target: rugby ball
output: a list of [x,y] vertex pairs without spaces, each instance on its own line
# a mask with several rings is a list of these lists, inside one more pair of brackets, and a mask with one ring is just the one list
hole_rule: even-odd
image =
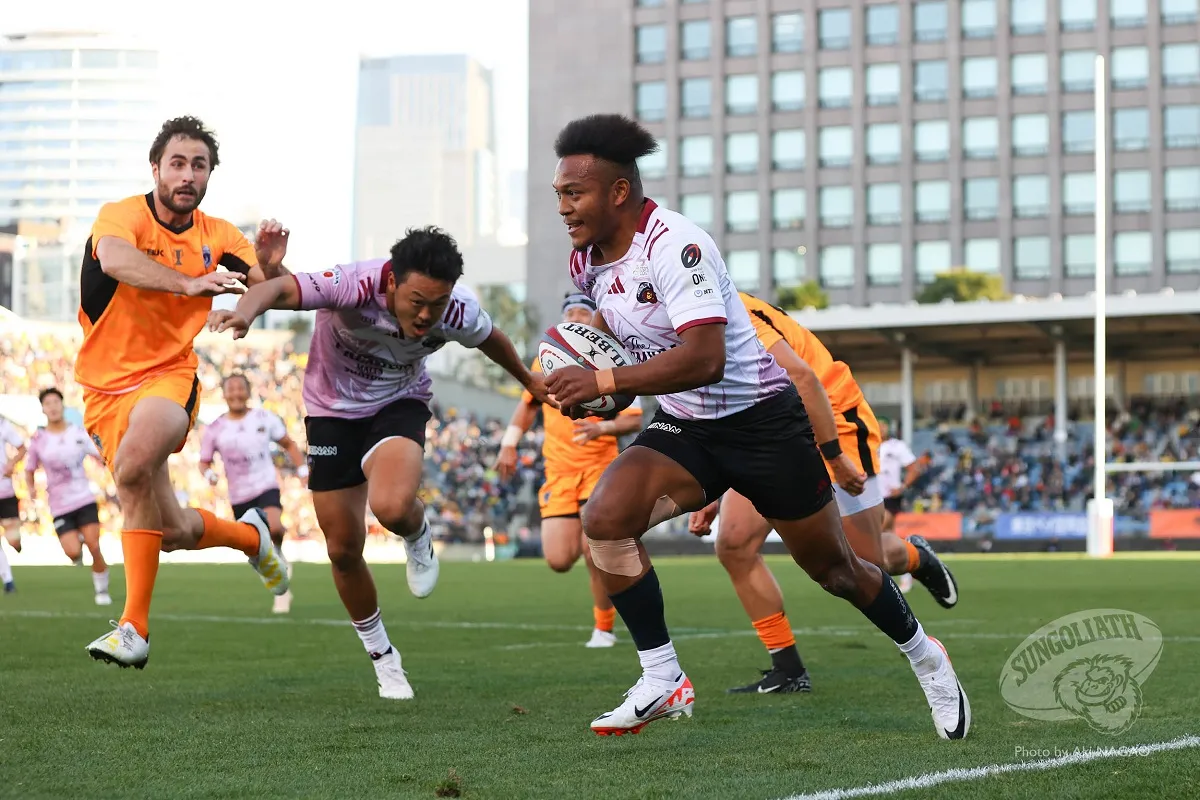
[[[582,323],[567,322],[558,324],[546,330],[539,344],[538,358],[543,374],[549,376],[555,371],[567,366],[578,366],[594,370],[598,370],[632,365],[636,362],[618,341],[603,331]],[[630,406],[636,398],[632,395],[618,394],[602,396],[581,406],[597,415],[612,415]]]

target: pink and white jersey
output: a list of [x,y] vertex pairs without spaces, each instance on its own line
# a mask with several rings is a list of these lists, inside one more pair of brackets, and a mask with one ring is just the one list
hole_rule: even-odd
[[762,347],[715,244],[705,232],[683,216],[646,200],[637,234],[628,252],[618,261],[602,265],[591,264],[592,252],[574,252],[571,262],[571,276],[577,287],[596,302],[607,326],[640,363],[682,343],[681,332],[699,324],[724,323],[727,354],[723,380],[715,384],[656,398],[665,412],[682,419],[716,419],[732,415],[784,390],[791,382],[786,372]]
[[471,290],[457,284],[442,318],[421,339],[407,339],[386,307],[386,282],[391,269],[390,261],[377,259],[336,266],[320,272],[294,274],[300,291],[302,310],[318,309],[303,386],[303,397],[309,415],[356,419],[368,417],[396,400],[409,398],[428,403],[431,399],[431,381],[423,365],[426,358],[452,340],[470,348],[478,347],[492,332],[492,322]]
[[[24,444],[24,439],[17,429],[6,419],[0,416],[0,474],[8,464],[11,454],[7,451],[10,446],[15,450]],[[15,497],[15,488],[11,478],[0,475],[0,500]]]
[[91,438],[82,427],[69,423],[63,431],[55,432],[40,427],[34,434],[29,446],[25,469],[31,476],[39,466],[44,470],[51,514],[56,517],[73,512],[96,501],[96,497],[83,466],[88,455],[100,460],[100,455]]
[[228,488],[230,504],[236,505],[250,501],[268,491],[279,488],[276,468],[271,457],[270,444],[282,440],[288,434],[281,418],[275,414],[260,408],[248,409],[240,419],[234,419],[225,413],[206,426],[202,436],[200,462],[213,462],[215,452],[220,454]]

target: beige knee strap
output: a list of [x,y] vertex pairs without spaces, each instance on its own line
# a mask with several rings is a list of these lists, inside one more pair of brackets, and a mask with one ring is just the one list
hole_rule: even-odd
[[642,568],[636,540],[632,538],[621,539],[613,541],[605,540],[596,540],[589,537],[588,542],[592,555],[592,559],[595,566],[602,571],[615,575],[635,577],[641,574]]

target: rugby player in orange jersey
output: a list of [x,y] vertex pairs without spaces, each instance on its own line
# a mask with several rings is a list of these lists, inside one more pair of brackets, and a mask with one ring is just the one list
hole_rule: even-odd
[[[951,608],[957,601],[957,587],[952,575],[921,536],[913,536],[907,541],[884,529],[883,498],[876,481],[880,426],[846,363],[834,360],[819,339],[781,310],[745,293],[739,293],[762,344],[790,374],[809,412],[816,437],[835,483],[835,493],[846,538],[859,558],[872,562],[893,576],[911,573],[926,586],[939,604]],[[760,553],[771,526],[744,497],[731,490],[720,500],[691,515],[688,528],[697,535],[707,533],[720,507],[720,521],[716,550],[755,629],[772,658],[772,667],[755,683],[729,690],[734,693],[810,692],[811,681],[798,652],[778,585]]]
[[[580,512],[606,468],[619,455],[617,438],[640,430],[642,418],[641,402],[636,402],[609,421],[594,417],[573,421],[559,413],[544,414],[543,452],[545,467],[545,481],[538,493],[543,554],[552,570],[562,573],[569,571],[582,554],[586,561],[593,598],[594,629],[586,646],[590,648],[612,647],[617,641],[613,631],[615,611],[592,560],[584,539]],[[517,466],[517,444],[535,421],[540,405],[527,390],[516,408],[502,440],[496,467],[501,477],[507,480],[515,474]],[[563,301],[563,322],[591,323],[597,306],[590,298],[580,293],[569,293]],[[535,360],[530,370],[540,373],[540,364]]]
[[127,588],[125,608],[115,628],[86,647],[93,658],[123,666],[144,667],[148,659],[149,611],[161,550],[231,547],[244,553],[269,590],[278,596],[288,590],[287,568],[281,552],[272,542],[264,512],[252,508],[237,522],[220,519],[207,510],[179,507],[166,464],[170,454],[181,450],[199,409],[198,361],[192,340],[203,329],[215,295],[245,292],[245,287],[282,274],[289,232],[274,220],[262,222],[253,246],[231,222],[208,216],[199,210],[212,170],[219,164],[217,140],[198,119],[184,116],[165,122],[148,153],[154,190],[102,206],[86,245],[81,274],[81,306],[77,315],[85,336],[75,363],[75,377],[84,389],[84,424],[113,475],[124,519],[122,538]]

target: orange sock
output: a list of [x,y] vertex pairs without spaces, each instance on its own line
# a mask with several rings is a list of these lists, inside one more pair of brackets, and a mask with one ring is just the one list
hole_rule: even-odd
[[221,519],[207,510],[195,509],[204,520],[204,531],[196,549],[205,549],[215,547],[228,547],[239,550],[252,559],[258,555],[260,539],[258,530],[251,524]]
[[918,569],[920,565],[920,551],[914,546],[906,540],[904,542],[907,552],[908,559],[907,572],[911,573]]
[[773,652],[796,645],[789,621],[783,611],[758,620],[752,623],[760,639],[769,652]]
[[607,632],[612,632],[614,626],[615,616],[615,608],[601,609],[595,606],[593,610],[596,629]]
[[149,530],[124,530],[121,535],[126,577],[126,600],[120,623],[131,623],[142,637],[148,637],[148,616],[159,563],[162,532]]

